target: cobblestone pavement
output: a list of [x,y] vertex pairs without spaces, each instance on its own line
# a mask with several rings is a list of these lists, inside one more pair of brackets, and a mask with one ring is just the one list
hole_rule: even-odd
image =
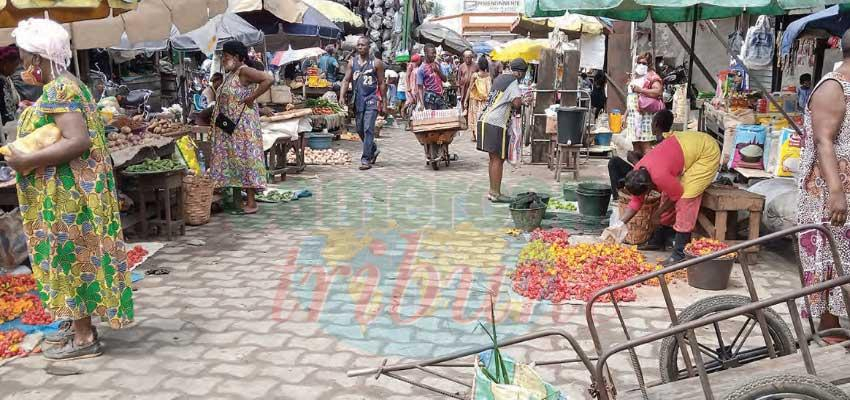
[[[170,275],[148,277],[137,285],[135,326],[122,331],[100,330],[108,351],[102,357],[59,365],[77,375],[59,376],[48,374],[48,364],[38,355],[0,366],[0,396],[13,399],[158,399],[191,398],[375,399],[441,398],[390,378],[346,377],[348,369],[380,366],[382,360],[420,359],[487,344],[487,337],[476,325],[487,318],[488,290],[498,293],[496,314],[501,338],[556,327],[576,336],[583,350],[593,349],[581,304],[536,304],[511,293],[506,276],[525,241],[504,234],[512,225],[507,208],[486,202],[486,156],[474,150],[468,136],[459,137],[451,147],[462,160],[436,172],[426,168],[421,147],[408,132],[392,131],[378,142],[382,150],[379,167],[363,172],[354,166],[312,167],[276,186],[311,190],[314,197],[280,205],[264,205],[259,215],[238,217],[219,214],[208,225],[187,229],[187,235],[165,247],[140,268],[169,268]],[[526,166],[506,173],[507,193],[535,190],[555,193],[559,190],[545,166]],[[590,375],[578,364],[561,367],[538,367],[543,378],[561,387],[573,399],[584,398]],[[794,266],[770,254],[755,275],[769,293],[779,292],[796,285]],[[524,361],[575,357],[564,342],[546,339],[511,348],[507,354]],[[661,306],[626,306],[623,317],[636,336],[668,326]],[[595,314],[605,346],[624,340],[612,308],[603,305]],[[627,357],[617,356],[609,365],[621,390],[636,383]],[[657,346],[643,346],[636,352],[650,382],[658,379]],[[606,176],[603,161],[590,160],[584,178]],[[358,143],[335,143],[349,150],[356,160]],[[434,384],[434,377],[412,375]]]

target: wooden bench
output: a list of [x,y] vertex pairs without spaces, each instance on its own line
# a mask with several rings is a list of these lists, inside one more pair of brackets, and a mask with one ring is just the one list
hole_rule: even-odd
[[[702,198],[701,208],[698,218],[698,223],[708,237],[726,242],[730,244],[736,244],[742,242],[737,237],[737,212],[742,211],[749,211],[748,228],[748,241],[759,238],[760,224],[765,203],[764,196],[733,187],[713,185],[707,189]],[[755,263],[758,251],[758,247],[747,248],[741,256],[746,257],[750,264]]]
[[[750,381],[761,377],[785,374],[806,375],[806,369],[800,352],[773,359],[768,359],[744,365],[740,367],[709,374],[708,376],[714,399],[723,399],[728,394]],[[850,371],[850,357],[846,348],[840,345],[833,345],[828,347],[812,348],[811,352],[817,376],[826,381],[841,385],[848,382],[848,371]],[[653,400],[692,400],[705,399],[699,377],[694,377],[656,386],[647,389],[648,399]],[[617,396],[617,400],[635,400],[642,399],[640,391],[636,389],[621,393]]]

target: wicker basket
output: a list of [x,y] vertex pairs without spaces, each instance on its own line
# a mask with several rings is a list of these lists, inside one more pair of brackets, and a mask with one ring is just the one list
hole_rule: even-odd
[[[627,225],[628,227],[628,234],[623,242],[633,245],[639,245],[648,241],[657,227],[651,220],[652,214],[657,210],[660,205],[660,195],[653,191],[645,200],[642,207]],[[619,215],[623,215],[628,207],[630,196],[621,191],[619,194]]]
[[212,179],[208,177],[192,175],[188,175],[184,178],[183,185],[184,209],[184,219],[186,224],[194,226],[203,225],[209,222],[211,213],[211,209],[214,186]]

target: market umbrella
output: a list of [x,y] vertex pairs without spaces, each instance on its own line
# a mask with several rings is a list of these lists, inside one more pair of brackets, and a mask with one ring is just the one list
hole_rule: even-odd
[[793,22],[788,25],[782,36],[781,53],[784,55],[790,53],[794,42],[801,32],[807,29],[821,29],[831,34],[839,36],[843,35],[850,27],[850,11],[843,11],[840,6],[836,5],[820,12],[809,15]]
[[473,47],[466,39],[456,32],[442,25],[430,22],[425,22],[415,29],[413,35],[414,39],[421,43],[430,43],[436,46],[441,46],[444,50],[456,55],[461,55],[466,50],[471,50]]
[[314,8],[324,15],[329,19],[334,22],[342,25],[347,33],[355,31],[364,31],[365,25],[361,17],[356,14],[344,5],[328,0],[302,0],[308,5]]
[[16,27],[19,21],[33,17],[44,17],[46,13],[52,19],[58,22],[70,22],[104,18],[112,15],[116,15],[136,8],[140,0],[54,0],[50,1],[38,0],[0,0],[0,28]]
[[671,23],[697,20],[718,19],[739,16],[745,12],[752,15],[784,15],[788,10],[807,9],[826,6],[838,3],[848,3],[848,0],[526,0],[526,14],[533,17],[550,17],[564,14],[565,10],[579,14],[605,17],[618,20],[641,22],[651,16],[652,20],[659,23]]
[[521,58],[527,62],[535,62],[539,60],[541,51],[550,47],[548,40],[540,39],[515,39],[496,49],[491,54],[493,60],[500,61],[510,61],[516,58]]
[[307,10],[299,23],[282,23],[282,31],[287,34],[295,36],[300,36],[317,37],[332,40],[339,39],[342,35],[342,29],[327,17],[312,6],[308,6]]
[[490,43],[486,42],[476,42],[472,44],[472,46],[473,51],[477,54],[488,55],[495,49]]
[[299,22],[308,9],[302,0],[229,0],[227,10],[227,12],[236,13],[241,13],[255,11],[260,11],[264,10],[269,12],[281,20],[289,22]]
[[171,37],[171,45],[175,50],[184,51],[201,51],[207,54],[212,54],[216,49],[221,49],[224,43],[231,40],[237,40],[248,46],[263,44],[265,34],[234,13],[228,13],[213,17],[205,26],[191,32]]
[[290,48],[285,51],[281,51],[275,52],[273,59],[271,60],[271,64],[277,66],[282,66],[291,63],[301,61],[308,58],[314,57],[318,57],[326,53],[326,51],[317,47],[297,50]]
[[555,18],[530,18],[523,15],[518,16],[512,25],[511,32],[520,36],[535,39],[547,39],[549,34],[557,28],[568,34],[571,38],[576,39],[582,34],[598,35],[604,33],[606,30],[611,31],[610,24],[604,24],[599,18],[581,15],[566,13],[564,16]]

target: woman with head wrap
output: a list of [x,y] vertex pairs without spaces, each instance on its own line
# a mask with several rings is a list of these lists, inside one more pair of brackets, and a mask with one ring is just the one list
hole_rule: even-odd
[[[253,102],[272,86],[272,76],[249,66],[248,49],[239,41],[229,41],[224,44],[222,62],[225,72],[224,81],[218,89],[216,104],[213,113],[213,152],[210,173],[218,188],[234,188],[235,204],[242,204],[241,191],[246,190],[247,200],[242,210],[236,213],[254,214],[259,210],[255,198],[256,190],[265,188],[267,171],[264,163],[263,142],[258,109]],[[233,132],[229,133],[217,127],[217,119],[225,117],[236,124]]]
[[43,19],[30,19],[21,22],[12,34],[17,43],[25,70],[22,77],[29,84],[43,86],[43,95],[20,115],[17,136],[20,140],[46,124],[56,124],[62,133],[58,142],[31,153],[24,154],[16,151],[6,161],[18,172],[18,193],[33,269],[44,306],[57,320],[71,320],[61,331],[46,337],[46,341],[57,345],[44,351],[45,357],[52,360],[67,360],[99,356],[102,351],[97,332],[90,321],[95,315],[115,328],[121,328],[132,322],[134,314],[132,292],[113,173],[103,124],[89,90],[66,70],[71,58],[69,35],[59,23]]
[[506,203],[512,200],[501,193],[501,184],[504,162],[508,154],[510,140],[508,126],[513,109],[519,109],[522,104],[522,94],[519,87],[519,80],[525,75],[528,68],[527,64],[521,57],[510,62],[511,74],[503,74],[493,79],[492,86],[486,103],[480,117],[477,122],[477,150],[489,152],[489,170],[490,188],[488,196],[489,200],[493,202]]
[[483,109],[489,95],[492,83],[492,79],[489,70],[489,62],[484,55],[478,59],[478,70],[472,74],[467,92],[465,96],[468,102],[467,111],[468,124],[472,133],[472,141],[476,141],[476,123]]
[[17,112],[18,104],[21,100],[16,88],[11,78],[20,63],[20,57],[16,46],[10,46],[0,47],[0,121],[3,124],[15,120]]

